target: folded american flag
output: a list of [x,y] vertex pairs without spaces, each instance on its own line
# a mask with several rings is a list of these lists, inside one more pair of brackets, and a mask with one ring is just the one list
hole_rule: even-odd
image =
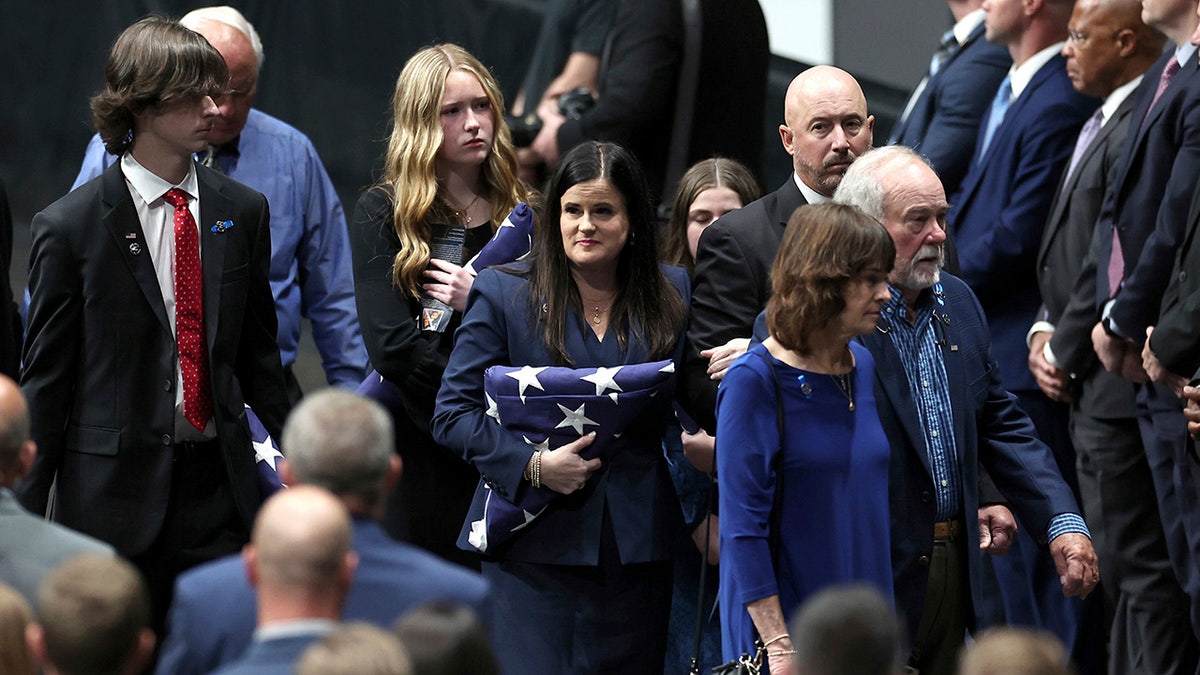
[[531,252],[534,221],[533,211],[526,203],[522,202],[517,204],[497,229],[492,239],[482,248],[480,252],[464,266],[474,276],[481,270],[491,266],[510,263],[522,259]]
[[[670,396],[674,386],[674,366],[671,360],[621,366],[577,369],[565,367],[514,367],[494,366],[487,369],[484,382],[486,414],[534,449],[552,450],[594,431],[597,438],[579,454],[586,459],[604,455],[656,395]],[[545,487],[537,488],[523,482],[513,501],[501,496],[481,479],[468,514],[469,531],[466,536],[470,545],[482,552],[493,551],[513,537],[540,515],[561,495]]]
[[[526,257],[531,252],[534,218],[532,210],[526,203],[522,202],[517,204],[498,228],[492,239],[464,267],[474,276],[481,270],[491,266],[510,263]],[[384,379],[378,371],[372,370],[356,390],[357,394],[376,401],[393,411],[398,410],[401,405],[401,396],[395,384]]]
[[278,472],[278,460],[283,458],[276,442],[250,407],[246,405],[247,420],[255,453],[258,483],[261,495],[264,501],[284,486],[281,481]]

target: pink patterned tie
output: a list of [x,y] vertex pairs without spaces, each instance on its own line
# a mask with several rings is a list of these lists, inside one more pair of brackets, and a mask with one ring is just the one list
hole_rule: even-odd
[[199,254],[199,237],[197,225],[188,207],[187,194],[177,188],[171,188],[162,198],[174,207],[175,268],[174,281],[176,324],[176,334],[183,384],[184,416],[197,430],[203,431],[212,415],[212,405],[209,381],[209,369],[203,319],[202,275]]
[[[1110,257],[1107,266],[1107,276],[1109,292],[1109,298],[1115,297],[1124,275],[1124,260],[1118,230],[1114,222]],[[1178,59],[1171,57],[1162,73],[1153,98],[1142,121],[1143,126],[1149,118],[1151,113],[1174,77],[1182,69]]]

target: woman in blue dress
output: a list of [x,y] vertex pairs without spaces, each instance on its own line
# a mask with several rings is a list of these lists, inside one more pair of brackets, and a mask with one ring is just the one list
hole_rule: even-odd
[[770,338],[748,350],[728,371],[718,393],[717,461],[720,490],[721,587],[720,592],[723,653],[727,660],[755,651],[756,637],[765,644],[770,673],[783,673],[793,653],[785,619],[810,595],[824,587],[854,581],[870,582],[892,598],[888,502],[889,446],[875,409],[873,361],[867,350],[850,340],[874,329],[882,306],[889,296],[886,280],[895,259],[894,244],[883,226],[853,207],[830,204],[802,207],[791,217],[773,266],[771,280],[774,291],[765,311]]
[[[615,144],[586,142],[568,153],[548,184],[530,261],[504,269],[485,269],[475,280],[440,390],[431,427],[436,439],[471,463],[494,494],[515,499],[540,486],[557,493],[557,501],[500,546],[484,545],[483,573],[491,585],[490,625],[502,671],[521,674],[662,673],[670,601],[672,545],[683,521],[660,443],[670,411],[671,396],[654,396],[597,458],[583,451],[597,439],[594,432],[557,448],[539,447],[497,424],[485,393],[485,370],[491,366],[530,366],[528,388],[541,388],[535,377],[542,366],[604,367],[615,377],[615,367],[680,358],[689,288],[685,271],[657,265],[655,221],[643,174],[632,154]],[[471,541],[472,522],[467,523],[459,545]]]

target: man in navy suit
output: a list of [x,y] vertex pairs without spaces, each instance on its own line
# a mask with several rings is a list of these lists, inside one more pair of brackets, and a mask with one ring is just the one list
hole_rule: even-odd
[[[1146,379],[1142,355],[1147,329],[1159,321],[1159,312],[1172,303],[1191,270],[1175,267],[1175,259],[1185,245],[1189,209],[1200,169],[1200,70],[1196,46],[1188,42],[1199,25],[1196,0],[1143,0],[1142,19],[1165,34],[1175,46],[1148,71],[1133,116],[1140,122],[1127,148],[1101,214],[1097,235],[1099,242],[1096,277],[1097,323],[1091,331],[1093,346],[1105,368],[1140,383]],[[1180,395],[1187,371],[1172,371],[1182,366],[1172,358],[1168,369],[1155,357],[1146,361],[1159,381],[1142,384],[1137,393],[1140,432],[1153,479],[1168,552],[1176,576],[1191,600],[1192,629],[1200,638],[1200,509],[1193,494],[1196,482],[1188,449]],[[1150,339],[1149,357],[1168,346],[1166,335]]]
[[108,543],[137,566],[147,579],[157,628],[162,626],[174,578],[185,569],[240,549],[261,501],[245,405],[251,405],[269,432],[278,434],[289,407],[275,334],[276,320],[268,275],[270,244],[268,205],[263,195],[194,162],[192,153],[203,149],[219,111],[212,98],[227,91],[230,74],[219,53],[197,34],[172,21],[150,16],[130,26],[116,39],[106,65],[107,87],[91,101],[94,121],[109,151],[122,157],[103,174],[53,203],[33,219],[29,277],[30,299],[22,385],[28,401],[38,455],[17,496],[33,513],[46,514],[52,484],[56,484],[55,520]]
[[[1071,437],[1075,447],[1082,505],[1089,518],[1104,578],[1105,615],[1112,617],[1108,655],[1111,672],[1193,673],[1196,666],[1196,642],[1184,617],[1188,601],[1171,569],[1151,477],[1138,427],[1134,383],[1103,370],[1092,349],[1090,333],[1096,321],[1096,275],[1106,273],[1095,264],[1096,226],[1107,188],[1119,168],[1126,141],[1135,131],[1136,90],[1145,73],[1162,54],[1163,36],[1142,22],[1140,0],[1079,0],[1072,15],[1070,37],[1064,49],[1068,72],[1078,92],[1104,98],[1104,102],[1084,127],[1054,201],[1038,255],[1038,278],[1043,305],[1030,332],[1029,365],[1043,392],[1053,400],[1070,402]],[[1093,643],[1086,646],[1092,661],[1106,654]],[[1076,664],[1089,660],[1076,649]]]
[[[1008,47],[1014,66],[995,93],[982,127],[972,165],[958,193],[949,199],[953,205],[947,219],[958,251],[961,274],[981,303],[991,329],[993,350],[1004,384],[1031,419],[1040,438],[1052,449],[1063,477],[1075,488],[1074,454],[1067,431],[1067,406],[1049,400],[1039,389],[1028,367],[1025,337],[1041,302],[1034,263],[1054,195],[1082,124],[1100,103],[1075,91],[1067,75],[1062,51],[1073,3],[1067,0],[985,0],[985,33],[988,41]],[[1002,621],[1045,627],[1071,647],[1074,643],[1079,603],[1066,599],[1059,592],[1053,564],[1028,535],[1028,524],[1018,532],[1012,556],[990,560],[999,582],[997,597],[1003,605],[977,606],[983,625]]]
[[[465,604],[481,612],[489,594],[486,583],[477,573],[446,562],[418,548],[389,539],[376,521],[400,475],[400,459],[394,454],[391,418],[379,404],[344,391],[325,389],[305,397],[289,419],[281,442],[288,459],[282,470],[286,485],[314,485],[333,491],[348,508],[353,519],[354,549],[360,560],[345,604],[344,619],[368,621],[387,628],[407,610],[435,599]],[[246,579],[241,557],[233,555],[185,573],[178,582],[157,670],[158,674],[202,675],[240,656],[249,644],[255,624],[256,598]]]
[[351,549],[352,530],[348,511],[343,503],[325,489],[311,486],[299,486],[279,492],[265,503],[255,522],[251,540],[242,552],[246,575],[254,587],[258,601],[257,624],[251,644],[239,659],[215,671],[221,675],[291,675],[294,665],[308,646],[333,630],[340,616],[357,563],[357,556]]
[[947,204],[940,180],[924,160],[903,146],[890,146],[869,152],[848,169],[835,197],[838,202],[855,205],[884,224],[895,241],[898,259],[890,277],[892,300],[886,304],[878,330],[861,338],[876,360],[876,396],[880,417],[892,445],[889,499],[892,525],[892,557],[897,609],[906,616],[913,645],[908,664],[924,674],[953,674],[965,630],[973,627],[972,603],[979,601],[975,584],[982,570],[977,551],[998,548],[993,536],[996,523],[980,518],[978,530],[965,527],[980,505],[979,472],[984,467],[1033,537],[1049,546],[1065,596],[1086,595],[1100,579],[1095,554],[1076,502],[1047,447],[1037,439],[1031,423],[1002,385],[1000,371],[991,355],[991,342],[984,313],[970,289],[959,279],[941,273]]
[[943,37],[943,41],[931,60],[929,71],[910,96],[908,104],[892,132],[887,144],[899,144],[912,148],[927,158],[941,178],[946,194],[954,194],[968,170],[975,148],[980,124],[998,87],[1010,68],[1012,60],[1006,47],[989,43],[985,38],[983,0],[948,0],[947,4],[956,23]]

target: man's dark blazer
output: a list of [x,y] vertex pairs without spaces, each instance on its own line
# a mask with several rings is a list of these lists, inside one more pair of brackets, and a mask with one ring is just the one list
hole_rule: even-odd
[[947,195],[955,194],[968,171],[975,149],[981,121],[988,111],[998,88],[1013,63],[1006,47],[989,43],[984,39],[985,27],[981,22],[967,39],[941,66],[936,74],[929,79],[906,119],[892,133],[892,143],[908,146],[928,159],[940,177]]
[[1053,202],[1037,258],[1038,284],[1043,303],[1036,318],[1056,325],[1050,345],[1060,367],[1075,376],[1079,388],[1074,392],[1080,409],[1093,418],[1131,418],[1135,412],[1133,383],[1103,370],[1092,349],[1090,333],[1096,322],[1095,291],[1097,268],[1094,249],[1096,226],[1107,189],[1117,171],[1130,129],[1133,111],[1136,106],[1136,92],[1131,92],[1107,121],[1081,157],[1075,171],[1063,177]]
[[1024,91],[1011,104],[984,155],[976,160],[963,182],[960,192],[952,197],[948,219],[957,247],[961,274],[983,305],[991,326],[993,351],[1009,391],[1037,391],[1036,383],[1028,369],[1025,336],[1036,317],[1040,301],[1034,263],[1056,187],[1071,156],[1081,126],[1099,104],[1099,100],[1077,94],[1066,74],[1064,57],[1056,54],[1036,72]]
[[[1169,52],[1148,71],[1140,87],[1139,102],[1133,113],[1134,122],[1145,118],[1131,138],[1121,168],[1101,216],[1098,267],[1105,268],[1111,252],[1112,227],[1117,227],[1124,263],[1125,280],[1117,293],[1111,316],[1123,336],[1141,345],[1145,338],[1145,328],[1155,323],[1170,281],[1173,264],[1179,250],[1200,168],[1200,69],[1195,58],[1181,69],[1147,117],[1146,113],[1165,65],[1174,52]],[[1101,306],[1110,295],[1106,274],[1098,274],[1097,301]]]
[[788,221],[795,210],[807,203],[790,173],[785,183],[777,190],[719,219],[703,231],[698,244],[682,384],[679,394],[698,423],[709,432],[716,430],[715,408],[717,384],[707,376],[708,359],[699,355],[701,350],[723,345],[732,338],[751,338],[756,316],[763,310],[770,295],[770,270]]
[[1169,371],[1191,379],[1200,366],[1200,243],[1197,239],[1200,226],[1200,186],[1195,193],[1187,219],[1182,241],[1156,327],[1150,339],[1150,347],[1163,366]]
[[[944,305],[936,310],[945,333],[941,348],[949,385],[963,498],[961,516],[969,524],[974,523],[979,503],[979,471],[985,468],[1018,517],[1037,539],[1045,534],[1052,516],[1080,511],[1049,450],[1037,437],[1030,421],[1003,386],[990,353],[990,337],[982,308],[963,281],[943,272]],[[928,561],[932,553],[934,524],[937,520],[933,478],[920,417],[913,400],[901,358],[881,321],[879,329],[859,338],[876,359],[876,400],[880,419],[892,447],[889,487],[893,568],[897,609],[907,617],[909,635],[917,635],[929,574]],[[973,597],[979,602],[980,556],[972,554],[974,545],[967,545]]]
[[303,655],[307,648],[324,637],[328,632],[315,630],[303,634],[274,638],[253,642],[242,657],[225,667],[215,671],[214,675],[292,675],[295,671],[295,665]]
[[[126,558],[144,551],[160,532],[169,501],[174,441],[177,348],[134,202],[118,162],[98,177],[52,204],[33,218],[29,284],[31,294],[22,386],[29,403],[33,437],[40,449],[32,471],[20,487],[21,502],[34,513],[45,513],[50,487],[57,477],[55,520],[111,544]],[[214,423],[238,509],[248,529],[261,501],[244,405],[250,403],[270,433],[277,438],[289,407],[275,338],[276,320],[267,274],[270,255],[268,206],[264,196],[211,170],[197,166],[204,309]],[[218,230],[216,223],[232,223]]]
[[[168,621],[168,632],[162,646],[156,672],[165,675],[203,675],[242,656],[250,642],[256,623],[256,599],[254,589],[248,584],[242,557],[234,554],[185,572],[177,581]],[[349,621],[366,621],[388,629],[407,610],[432,601],[447,601],[468,605],[482,616],[488,599],[488,584],[479,574],[442,560],[419,548],[391,540],[373,520],[354,518],[353,547],[360,559],[344,606],[343,619]]]

